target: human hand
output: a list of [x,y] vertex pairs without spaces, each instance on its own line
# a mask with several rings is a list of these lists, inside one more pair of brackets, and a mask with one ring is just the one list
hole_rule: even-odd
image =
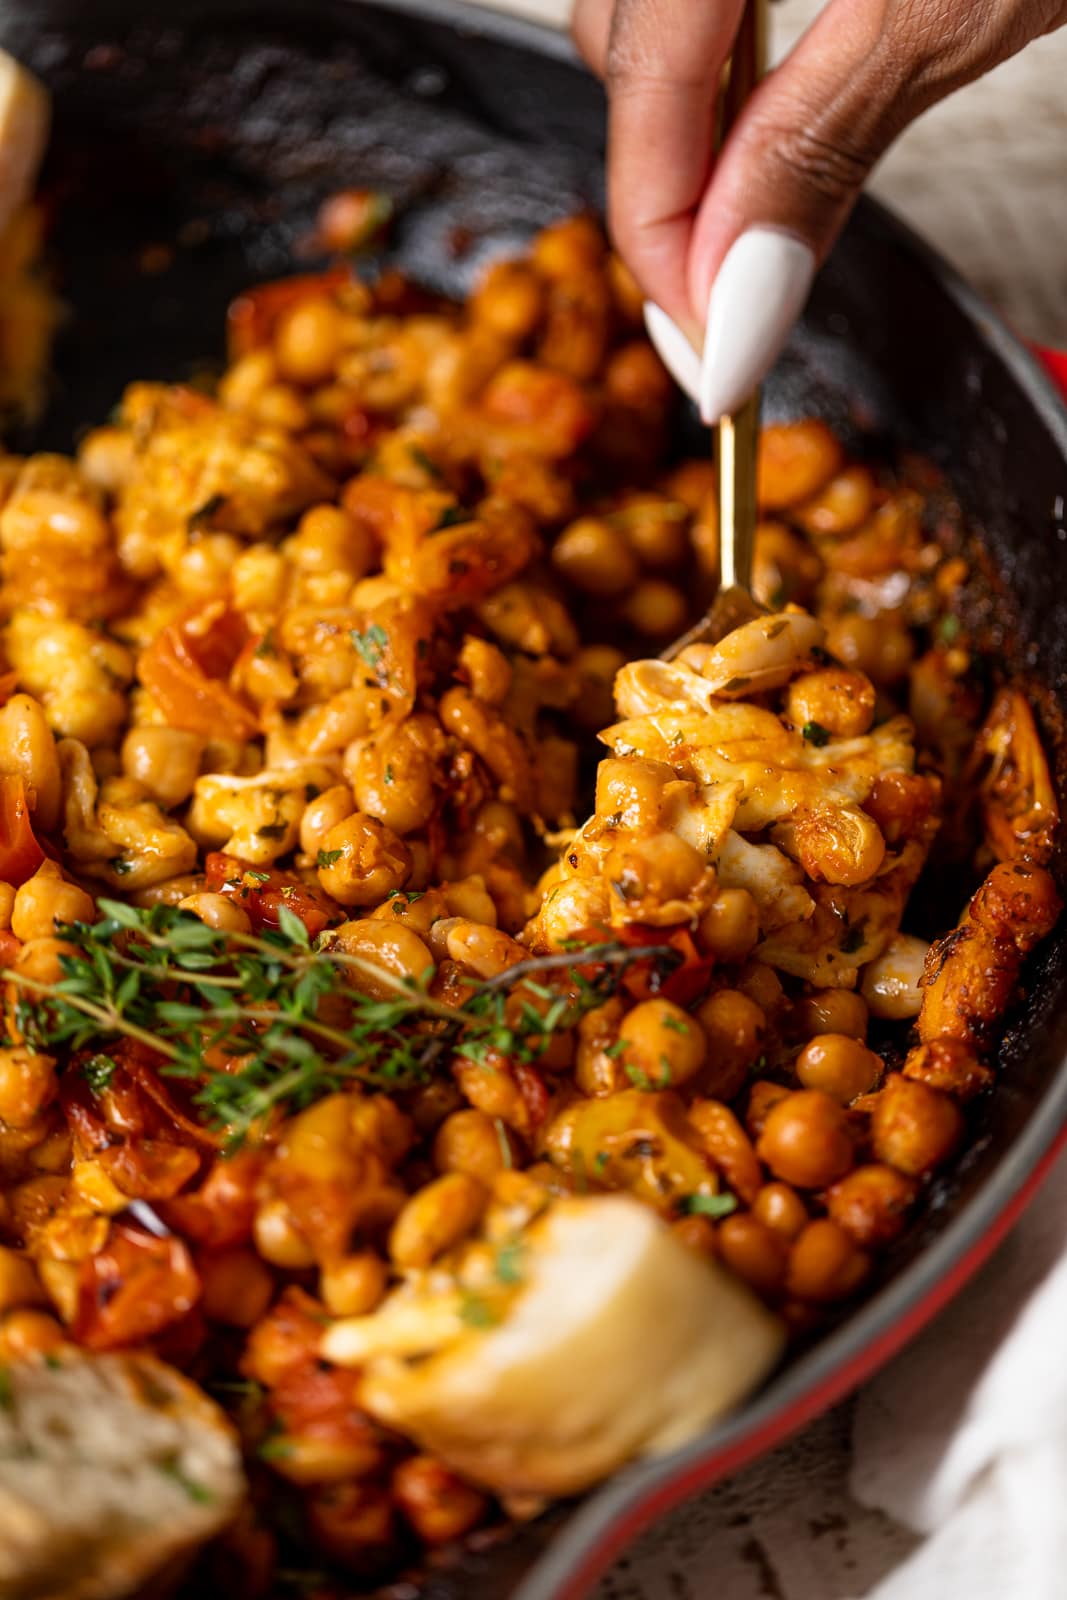
[[[897,135],[925,109],[1067,20],[1066,0],[832,0],[786,59],[756,90],[732,130],[720,157],[712,161],[713,117],[718,83],[743,11],[744,0],[577,0],[573,29],[581,52],[606,82],[609,96],[609,214],[615,241],[650,300],[649,331],[668,364],[711,422],[739,405],[771,365],[807,296],[815,269],[829,251],[874,164]],[[703,333],[704,362],[695,354]]]

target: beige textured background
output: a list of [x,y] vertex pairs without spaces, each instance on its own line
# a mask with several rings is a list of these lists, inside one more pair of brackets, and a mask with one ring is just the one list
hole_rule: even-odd
[[[1067,348],[1067,33],[1066,29],[1032,44],[1025,52],[931,111],[903,136],[876,171],[870,187],[936,244],[997,305],[1023,335]],[[822,7],[822,0],[783,0],[772,8],[775,54],[782,54]],[[571,0],[488,0],[493,4],[563,27],[569,14]]]

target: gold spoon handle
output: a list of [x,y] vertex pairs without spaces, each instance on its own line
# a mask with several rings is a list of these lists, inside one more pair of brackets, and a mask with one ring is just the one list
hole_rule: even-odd
[[[723,588],[735,586],[751,591],[757,515],[756,478],[760,396],[757,389],[738,411],[719,420],[715,427],[715,456],[720,518],[720,583]],[[767,0],[747,0],[719,99],[716,136],[720,149],[749,94],[765,71]]]

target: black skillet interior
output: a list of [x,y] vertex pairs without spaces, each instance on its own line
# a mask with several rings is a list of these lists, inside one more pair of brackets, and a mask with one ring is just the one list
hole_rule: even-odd
[[[520,26],[427,0],[420,11],[334,0],[153,0],[0,0],[0,42],[38,70],[58,92],[48,183],[57,200],[55,247],[71,317],[62,340],[53,403],[31,443],[61,449],[107,413],[132,377],[188,378],[221,359],[225,305],[248,282],[306,267],[301,250],[320,199],[342,186],[383,188],[399,202],[390,254],[417,278],[461,294],[488,253],[514,247],[549,218],[600,202],[601,94],[557,43]],[[874,206],[864,206],[820,277],[803,324],[769,386],[772,413],[821,413],[853,437],[913,444],[944,467],[968,514],[982,530],[1004,588],[991,613],[1005,651],[1062,706],[1067,685],[1067,522],[1067,424],[1013,342],[905,231]],[[1004,1072],[981,1136],[908,1237],[896,1267],[902,1271],[960,1215],[976,1191],[1003,1185],[1004,1155],[1026,1129],[1035,1153],[1065,1104],[1067,940],[1062,933],[1046,949],[1004,1050]],[[519,1537],[428,1579],[435,1596],[504,1596],[568,1519],[559,1511]],[[804,1386],[804,1369],[796,1367],[762,1401]],[[849,1354],[847,1323],[833,1349]]]

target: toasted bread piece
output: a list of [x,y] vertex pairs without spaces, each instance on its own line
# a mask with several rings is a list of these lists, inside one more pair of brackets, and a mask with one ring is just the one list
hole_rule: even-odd
[[87,1355],[73,1351],[46,1361],[26,1361],[0,1369],[0,1600],[108,1600],[136,1592],[161,1572],[177,1564],[233,1519],[245,1488],[238,1444],[222,1412],[189,1379],[151,1356],[136,1354]]

